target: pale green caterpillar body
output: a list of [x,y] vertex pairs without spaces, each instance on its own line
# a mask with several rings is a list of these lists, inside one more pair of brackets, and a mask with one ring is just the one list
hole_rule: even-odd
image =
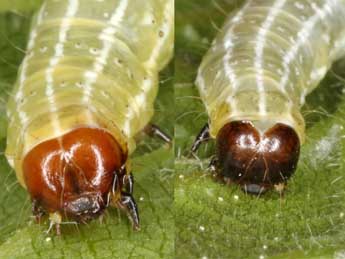
[[200,65],[196,82],[201,97],[205,105],[209,118],[210,135],[215,138],[220,129],[228,122],[242,120],[260,121],[267,124],[280,122],[291,126],[297,133],[302,143],[305,138],[305,123],[301,113],[301,106],[305,103],[305,98],[319,83],[334,61],[345,55],[345,0],[308,0],[304,1],[284,0],[248,0],[241,9],[229,16]]
[[174,2],[170,0],[147,0],[143,1],[127,0],[46,0],[35,17],[32,26],[25,57],[19,71],[18,78],[7,107],[9,122],[6,155],[9,162],[15,170],[20,183],[25,186],[22,174],[22,160],[26,153],[41,142],[58,137],[73,129],[83,125],[105,129],[121,144],[123,151],[131,153],[135,149],[134,136],[146,126],[154,112],[153,104],[158,90],[158,73],[169,61],[173,52],[173,16]]

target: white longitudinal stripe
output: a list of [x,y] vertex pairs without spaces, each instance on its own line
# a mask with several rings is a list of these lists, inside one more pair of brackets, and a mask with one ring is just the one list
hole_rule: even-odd
[[[223,26],[227,28],[226,34],[224,38],[226,39],[222,44],[225,54],[223,58],[223,63],[225,71],[225,74],[232,88],[235,89],[238,87],[235,73],[232,67],[229,63],[230,57],[231,59],[234,44],[233,41],[233,37],[234,35],[232,31],[235,26],[240,22],[243,16],[245,9],[249,6],[250,0],[249,0],[245,6],[237,12],[235,16],[231,19]],[[196,81],[202,96],[207,95],[205,81],[203,76],[204,70],[207,65],[201,64],[198,69]],[[213,40],[211,51],[217,51],[218,46],[217,40]],[[231,105],[234,103],[229,100],[229,104]]]
[[[142,88],[143,90],[140,94],[135,96],[135,100],[137,105],[140,106],[144,106],[146,103],[146,93],[152,88],[153,84],[152,80],[149,78],[145,79],[147,80],[143,80],[142,84]],[[130,109],[128,114],[126,116],[126,120],[124,123],[124,125],[123,130],[126,136],[130,136],[131,134],[131,128],[130,130],[131,121],[132,121],[134,117],[134,113],[133,109]]]
[[119,4],[116,8],[108,22],[109,23],[102,31],[97,37],[103,42],[103,47],[100,51],[99,55],[95,59],[92,70],[85,71],[84,77],[85,75],[85,84],[83,94],[83,103],[88,104],[93,91],[93,85],[97,80],[100,73],[102,73],[107,62],[113,43],[110,39],[114,36],[116,32],[118,27],[122,21],[128,6],[128,0],[121,0]]
[[155,45],[149,59],[145,64],[144,66],[151,69],[153,68],[156,69],[157,63],[157,59],[161,52],[161,51],[166,43],[166,41],[168,38],[170,34],[170,30],[174,29],[170,26],[172,17],[170,17],[173,9],[174,9],[174,6],[172,5],[173,1],[166,1],[166,3],[164,9],[164,16],[163,20],[167,20],[163,24],[162,28],[160,30],[159,34],[163,34],[162,35]]
[[259,95],[259,111],[260,115],[264,115],[267,113],[266,108],[266,96],[264,84],[263,67],[263,51],[265,46],[267,33],[270,29],[280,10],[285,4],[286,0],[277,0],[271,8],[262,25],[259,29],[256,41],[254,64],[256,71],[256,82],[257,88]]
[[29,62],[33,55],[32,51],[35,46],[35,42],[37,37],[37,31],[39,27],[39,26],[42,22],[43,17],[45,8],[45,4],[43,4],[38,14],[37,19],[37,25],[35,29],[31,31],[27,48],[27,52],[31,54],[29,55],[28,55],[24,58],[22,66],[20,75],[19,76],[19,84],[18,91],[15,97],[15,100],[17,104],[18,109],[17,111],[19,115],[20,124],[23,126],[28,122],[28,117],[25,111],[22,110],[21,100],[24,98],[23,90],[25,82],[27,78],[27,71]]
[[[233,53],[233,48],[234,44],[233,39],[234,35],[232,31],[235,26],[240,23],[244,14],[244,13],[250,5],[251,1],[248,1],[244,7],[240,10],[237,13],[231,20],[231,26],[228,30],[225,36],[225,41],[223,45],[223,47],[226,53],[223,58],[223,62],[225,74],[233,90],[233,97],[235,94],[236,90],[239,86],[238,85],[236,73],[230,63],[230,60]],[[227,102],[230,106],[230,108],[232,112],[232,114],[236,114],[237,112],[237,104],[235,100],[235,99],[230,96],[227,100]]]
[[[279,84],[281,89],[285,88],[289,79],[290,71],[289,64],[290,66],[291,61],[295,60],[297,55],[300,48],[305,46],[305,43],[308,39],[310,34],[313,30],[314,27],[320,19],[324,19],[325,18],[327,11],[330,15],[332,11],[331,5],[336,3],[333,1],[326,1],[322,8],[301,25],[301,30],[297,33],[298,37],[296,41],[287,52],[283,58],[282,63],[284,70],[282,78]],[[301,97],[302,101],[307,93],[307,92],[304,92]],[[332,2],[332,4],[329,3]]]
[[55,98],[54,93],[54,78],[53,74],[64,53],[64,45],[66,41],[68,31],[70,30],[71,24],[71,19],[75,16],[78,11],[79,5],[79,0],[69,0],[68,3],[66,12],[63,19],[62,18],[60,29],[59,27],[58,41],[54,47],[55,52],[53,57],[50,59],[48,67],[45,74],[47,84],[45,93],[48,99],[49,103],[49,109],[51,113],[51,118],[54,126],[54,130],[57,135],[61,132],[59,121],[56,112],[57,111]]
[[[167,1],[164,8],[164,15],[163,20],[166,20],[161,29],[163,36],[158,41],[153,49],[153,51],[150,56],[149,60],[145,64],[146,70],[157,71],[157,59],[160,54],[162,49],[166,43],[167,40],[170,34],[173,29],[171,19],[172,19],[171,14],[171,10],[174,8],[171,5],[172,1]],[[153,88],[153,83],[151,79],[147,78],[142,81],[142,92],[134,97],[134,99],[138,107],[143,107],[146,105],[146,101],[147,93]],[[124,125],[124,132],[128,137],[131,134],[130,129],[130,124],[134,117],[131,113],[126,118]]]

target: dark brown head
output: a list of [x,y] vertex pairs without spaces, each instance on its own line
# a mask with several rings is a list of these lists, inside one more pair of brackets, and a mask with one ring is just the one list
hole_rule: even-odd
[[82,221],[95,217],[101,213],[106,207],[108,193],[111,191],[115,171],[119,169],[124,163],[126,158],[116,140],[107,132],[101,129],[84,127],[76,129],[60,137],[46,141],[38,145],[25,155],[23,165],[24,181],[33,201],[41,208],[48,213],[59,212],[63,215]]
[[240,185],[247,193],[259,194],[276,185],[286,182],[295,171],[299,157],[300,145],[299,139],[295,131],[290,127],[282,123],[278,123],[264,132],[260,133],[250,121],[234,121],[225,125],[219,132],[217,136],[217,153],[221,175]]

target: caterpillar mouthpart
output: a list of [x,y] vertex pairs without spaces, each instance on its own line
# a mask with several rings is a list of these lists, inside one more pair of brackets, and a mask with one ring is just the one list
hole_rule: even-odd
[[64,212],[68,215],[76,216],[84,220],[88,220],[96,217],[101,214],[106,207],[104,200],[100,194],[101,193],[83,193],[82,195],[78,195],[75,197],[71,197],[67,200],[64,203]]
[[232,182],[239,184],[245,192],[253,194],[260,194],[276,186],[280,186],[281,184],[285,184],[295,171],[298,162],[300,149],[300,141],[294,129],[287,125],[281,123],[277,123],[265,131],[260,131],[251,121],[233,121],[222,127],[217,136],[217,152],[219,172],[223,177],[228,178]]

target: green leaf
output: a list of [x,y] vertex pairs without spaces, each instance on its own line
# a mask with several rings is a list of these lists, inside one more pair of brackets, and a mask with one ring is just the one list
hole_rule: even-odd
[[[18,15],[13,12],[0,13],[0,155],[0,258],[151,258],[174,258],[174,221],[172,209],[173,195],[173,155],[171,149],[162,145],[159,141],[146,138],[141,142],[132,158],[133,172],[135,178],[134,195],[139,206],[141,221],[141,231],[137,232],[133,231],[130,222],[124,213],[109,207],[102,222],[96,220],[84,225],[62,225],[62,236],[56,236],[54,232],[47,234],[48,222],[44,220],[40,225],[33,222],[31,215],[31,206],[27,192],[18,183],[14,173],[9,166],[3,154],[5,148],[7,127],[5,111],[6,101],[11,92],[11,88],[15,80],[19,65],[24,55],[32,12],[24,6],[34,2],[20,0],[23,6],[11,5],[11,9],[29,10]],[[168,114],[173,112],[173,90],[171,76],[173,69],[171,64],[161,75],[162,82],[156,105],[157,111],[153,121],[161,126],[166,132],[173,133],[173,123]],[[7,1],[1,1],[0,10],[8,9]]]
[[176,258],[268,258],[273,255],[277,258],[333,258],[333,255],[345,248],[345,179],[344,174],[345,162],[344,158],[345,144],[344,132],[345,122],[345,97],[343,91],[344,61],[339,62],[333,69],[340,75],[330,72],[320,85],[307,100],[307,104],[303,109],[307,124],[307,139],[302,149],[299,165],[294,177],[290,180],[284,197],[280,197],[278,193],[270,192],[259,198],[247,195],[235,186],[226,186],[213,179],[206,170],[210,158],[214,153],[213,143],[203,146],[198,153],[199,159],[190,158],[186,156],[195,136],[207,121],[207,116],[196,89],[194,82],[201,59],[224,20],[226,15],[240,5],[242,1],[177,0],[176,5],[176,48],[175,63],[176,126],[175,139],[177,147],[175,165],[176,173],[174,198],[176,225]]

